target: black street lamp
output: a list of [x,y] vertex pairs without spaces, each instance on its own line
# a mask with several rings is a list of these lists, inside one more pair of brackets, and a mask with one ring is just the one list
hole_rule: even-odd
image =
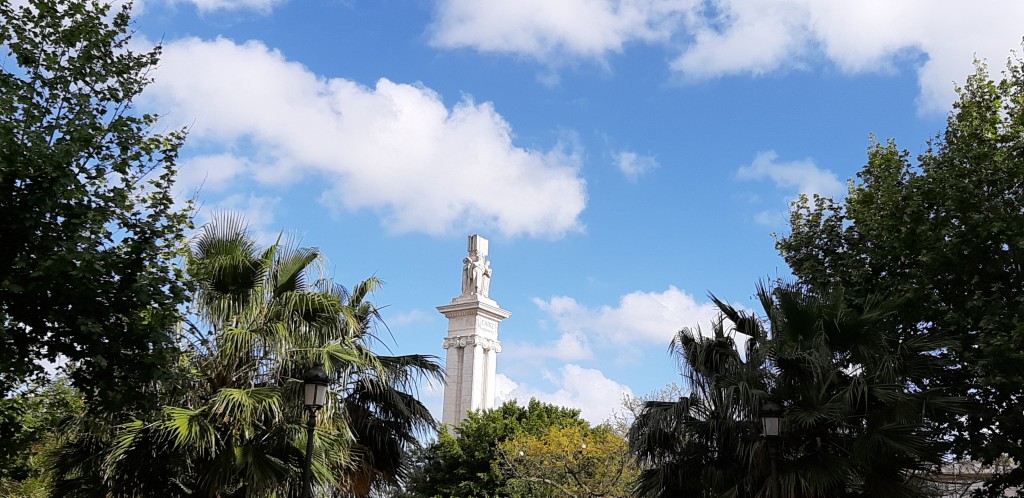
[[307,423],[307,437],[306,456],[303,474],[303,489],[302,494],[303,498],[309,498],[311,494],[311,481],[310,477],[312,460],[314,433],[316,422],[316,412],[325,405],[327,390],[330,379],[324,370],[322,365],[317,364],[306,373],[304,380],[304,404],[309,415]]
[[782,407],[769,399],[761,407],[760,412],[760,416],[762,424],[762,433],[765,438],[768,446],[771,469],[771,482],[772,496],[778,496],[774,491],[777,485],[777,471],[776,467],[777,451],[774,440],[778,438],[780,434],[780,422],[783,412]]
[[779,436],[780,430],[780,420],[783,412],[781,407],[776,403],[769,400],[763,404],[760,411],[760,415],[762,423],[762,434],[767,437],[775,437]]

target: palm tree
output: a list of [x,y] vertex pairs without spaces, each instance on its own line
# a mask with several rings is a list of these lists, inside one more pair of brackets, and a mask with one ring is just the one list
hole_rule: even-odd
[[[940,367],[935,353],[943,344],[926,334],[900,338],[891,321],[898,300],[872,297],[856,308],[848,306],[840,289],[815,292],[798,285],[782,284],[772,289],[761,284],[757,291],[765,316],[758,317],[713,298],[722,315],[705,337],[698,330],[683,329],[670,346],[692,394],[675,402],[656,402],[648,404],[629,432],[631,447],[644,470],[634,489],[638,496],[761,497],[915,497],[927,494],[914,473],[938,464],[942,451],[937,434],[928,423],[930,413],[957,409],[958,402],[927,386],[924,380]],[[781,435],[771,439],[761,436],[759,409],[768,399],[785,407]],[[747,340],[742,355],[736,339]]]
[[[751,367],[756,361],[745,362],[738,352],[733,334],[726,330],[724,319],[720,318],[712,323],[710,335],[703,335],[700,328],[681,330],[671,342],[670,351],[677,358],[683,377],[683,387],[691,393],[674,401],[651,401],[646,404],[630,429],[627,439],[642,471],[634,488],[634,495],[645,497],[717,497],[732,489],[738,497],[749,496],[742,492],[756,476],[749,475],[744,456],[751,441],[752,418],[747,407],[754,406],[740,398],[764,398],[764,382],[760,379],[746,379],[745,374],[759,371]],[[747,389],[737,389],[741,385],[746,385]]]
[[[335,470],[343,473],[346,485],[335,490],[334,496],[363,498],[378,490],[395,490],[401,483],[408,473],[411,452],[419,446],[419,441],[437,429],[436,422],[423,404],[410,393],[425,379],[441,382],[444,374],[435,358],[428,355],[375,355],[371,365],[350,362],[339,376],[342,414],[353,436],[349,465]],[[380,318],[377,308],[365,299],[380,281],[371,279],[356,285],[346,300],[346,323],[350,325],[348,333],[358,344],[382,343],[373,333],[373,323]]]
[[[115,496],[149,495],[210,497],[257,496],[298,496],[305,444],[304,418],[301,391],[304,372],[320,363],[332,378],[328,402],[319,413],[312,473],[318,495],[366,496],[372,489],[396,483],[404,468],[406,452],[416,443],[418,434],[435,428],[435,420],[411,393],[420,377],[441,378],[441,368],[431,356],[384,356],[373,353],[374,328],[380,319],[378,308],[367,299],[382,283],[374,277],[356,285],[352,293],[322,276],[325,262],[319,251],[282,240],[260,249],[241,220],[223,215],[202,228],[186,258],[186,269],[194,288],[191,306],[178,334],[183,352],[174,375],[162,387],[166,405],[157,416],[141,417],[117,428],[116,437],[103,439],[101,431],[82,432],[65,446],[65,460],[58,467],[58,485],[84,479],[103,483],[95,488]],[[77,454],[89,444],[102,459],[93,458],[91,465],[75,467]],[[62,486],[69,496],[95,496]],[[144,482],[124,481],[124,475],[134,475]]]

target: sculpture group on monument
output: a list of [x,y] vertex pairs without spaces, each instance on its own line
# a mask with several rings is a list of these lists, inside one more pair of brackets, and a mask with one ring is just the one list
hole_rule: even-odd
[[488,241],[477,235],[469,236],[469,254],[463,261],[462,296],[473,295],[488,297],[490,278],[492,273],[490,262],[486,260],[488,245]]
[[501,308],[489,295],[492,270],[488,259],[488,240],[478,235],[471,235],[468,239],[468,256],[463,260],[462,293],[448,304],[436,308],[449,319],[448,333],[442,345],[446,352],[446,382],[442,418],[443,424],[457,426],[470,411],[494,408],[496,365],[496,356],[501,350],[498,334],[499,323],[510,316],[510,312]]

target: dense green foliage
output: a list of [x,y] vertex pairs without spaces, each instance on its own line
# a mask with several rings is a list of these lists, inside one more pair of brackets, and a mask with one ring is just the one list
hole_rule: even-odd
[[438,441],[421,453],[418,459],[418,470],[409,477],[405,496],[426,497],[454,497],[479,498],[507,496],[506,486],[509,476],[503,471],[498,449],[500,444],[521,435],[540,436],[552,427],[570,427],[589,428],[589,423],[579,418],[580,411],[546,404],[532,398],[526,407],[519,406],[513,401],[509,401],[497,408],[481,412],[470,412],[452,435],[445,426],[440,432]]
[[0,4],[0,213],[0,336],[0,394],[8,394],[42,371],[41,360],[68,359],[71,381],[91,400],[114,408],[152,400],[142,388],[159,376],[174,349],[168,333],[178,318],[176,307],[185,299],[174,259],[189,221],[185,213],[174,208],[171,192],[176,157],[184,136],[180,132],[160,135],[150,132],[156,117],[132,113],[132,101],[149,82],[148,72],[157,62],[159,48],[140,54],[129,49],[131,34],[128,3],[115,10],[96,1],[34,0],[25,3],[2,0]]
[[47,462],[48,453],[54,448],[64,420],[70,417],[79,417],[83,415],[84,406],[80,393],[68,385],[67,379],[59,378],[52,381],[30,383],[24,390],[9,398],[0,400],[0,474],[0,496],[13,498],[45,496],[48,485]]
[[[894,334],[890,320],[901,301],[869,298],[852,308],[841,291],[809,291],[802,286],[786,285],[757,291],[765,314],[760,318],[715,300],[723,317],[712,325],[711,333],[703,336],[698,329],[683,329],[671,344],[690,395],[671,402],[649,401],[629,432],[629,440],[642,471],[635,490],[639,497],[775,497],[797,498],[926,496],[914,473],[937,465],[943,452],[938,433],[925,423],[925,417],[939,410],[955,410],[956,401],[922,385],[922,380],[932,375],[940,360],[930,354],[939,344],[923,335],[907,341]],[[760,408],[770,399],[785,409],[779,436],[769,439],[761,435]],[[736,339],[749,337],[742,353]]]
[[[961,89],[945,130],[915,162],[892,141],[871,144],[866,165],[843,203],[826,198],[800,199],[791,213],[791,233],[778,241],[778,249],[801,281],[816,287],[843,285],[851,302],[859,301],[876,289],[886,289],[908,297],[896,311],[901,335],[909,340],[922,333],[942,335],[950,341],[950,347],[936,352],[950,361],[952,367],[931,377],[931,385],[940,385],[974,400],[967,417],[942,417],[962,453],[990,462],[1004,454],[1024,462],[1024,341],[1024,102],[1024,69],[1020,58],[1013,57],[999,82],[991,79],[982,63]],[[1002,487],[1024,485],[1024,470],[1018,469],[993,481],[993,493],[1000,496]]]
[[83,497],[123,496],[202,497],[257,496],[292,496],[298,493],[306,440],[301,379],[314,364],[322,364],[332,379],[328,399],[317,420],[313,466],[316,495],[367,496],[371,491],[395,486],[403,473],[409,451],[417,445],[417,438],[435,427],[430,413],[409,392],[423,375],[440,381],[440,367],[431,356],[379,356],[372,351],[374,323],[379,318],[377,307],[366,299],[381,282],[373,278],[357,285],[349,292],[319,273],[326,265],[319,251],[279,242],[261,249],[240,222],[231,218],[220,218],[205,227],[192,246],[187,262],[188,274],[196,290],[191,301],[196,320],[181,327],[179,338],[184,353],[172,379],[160,385],[164,409],[150,416],[123,421],[80,419],[73,425],[56,458],[52,496]]

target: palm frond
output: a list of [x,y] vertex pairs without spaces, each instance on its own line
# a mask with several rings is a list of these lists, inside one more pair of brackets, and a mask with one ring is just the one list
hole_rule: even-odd
[[221,388],[215,395],[210,409],[212,414],[221,420],[232,421],[240,425],[244,430],[253,431],[257,429],[256,425],[271,425],[281,420],[282,416],[280,389],[276,387],[256,387],[247,389],[235,388]]
[[[209,414],[206,407],[191,409],[179,407],[164,407],[164,419],[158,426],[166,441],[179,449],[184,449],[190,452],[194,452],[202,457],[211,455],[217,450],[217,442],[216,431],[208,419]],[[134,431],[124,431],[121,437],[125,439],[137,433],[138,428]],[[131,443],[127,439],[121,446]]]

